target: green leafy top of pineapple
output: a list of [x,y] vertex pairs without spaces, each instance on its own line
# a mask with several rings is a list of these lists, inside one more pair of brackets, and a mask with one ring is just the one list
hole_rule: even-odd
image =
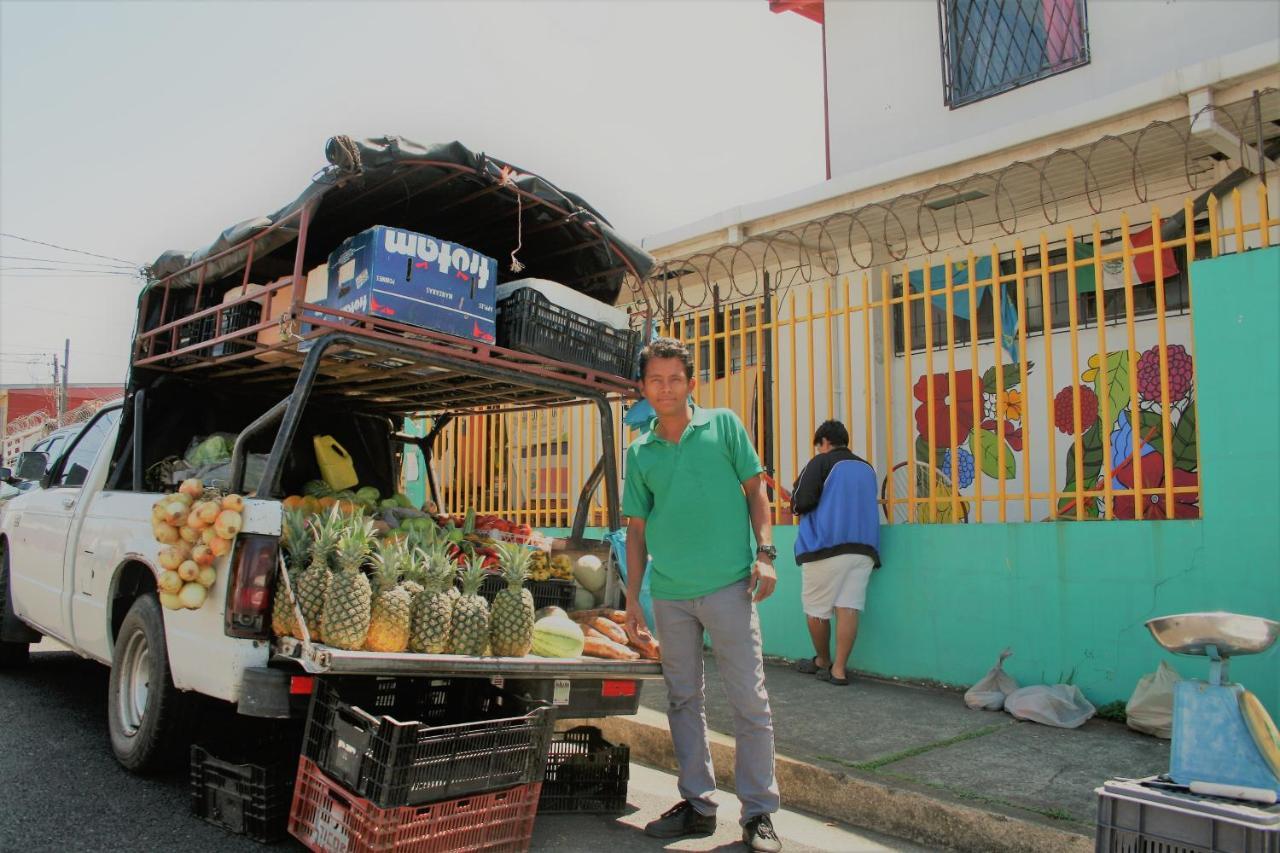
[[533,550],[519,543],[498,542],[497,546],[499,554],[499,563],[504,578],[509,588],[515,590],[521,589],[528,574],[529,567],[533,554]]
[[284,546],[289,555],[290,565],[295,569],[305,566],[310,556],[313,541],[309,529],[307,514],[300,510],[292,510],[285,513],[282,531],[282,538]]
[[475,596],[488,573],[484,568],[484,558],[473,553],[464,556],[460,563],[462,570],[461,576],[462,580],[463,594],[469,596]]
[[310,524],[312,539],[309,555],[312,565],[326,565],[344,528],[346,520],[335,506],[327,515],[311,517]]
[[374,559],[376,567],[374,580],[379,592],[394,588],[402,575],[408,576],[411,569],[411,554],[406,544],[400,540],[390,538],[376,540]]
[[340,568],[347,572],[357,572],[369,555],[376,536],[376,531],[373,520],[364,516],[362,512],[356,512],[344,527],[337,544],[336,552]]
[[424,556],[428,590],[443,592],[452,584],[457,571],[457,566],[450,553],[450,544],[445,540],[435,540],[421,550]]

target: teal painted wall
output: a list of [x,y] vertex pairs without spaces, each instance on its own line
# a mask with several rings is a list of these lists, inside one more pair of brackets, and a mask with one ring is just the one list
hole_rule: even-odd
[[[883,527],[883,568],[874,574],[854,658],[854,667],[879,674],[967,685],[982,676],[1006,645],[1015,649],[1005,668],[1023,685],[1072,679],[1096,704],[1129,698],[1137,679],[1166,659],[1185,676],[1205,676],[1205,659],[1170,656],[1153,641],[1142,623],[1153,616],[1219,609],[1280,618],[1280,248],[1196,263],[1193,274],[1203,519],[1198,521],[1074,522]],[[767,653],[794,658],[812,654],[800,609],[800,574],[793,562],[783,560],[778,592],[760,608]],[[1275,717],[1280,717],[1280,647],[1264,655],[1240,658],[1232,665],[1232,677],[1255,692]],[[790,555],[796,528],[778,528],[774,537],[782,553]]]
[[[1015,650],[1005,667],[1022,685],[1072,680],[1097,704],[1128,699],[1138,679],[1165,658],[1184,676],[1205,677],[1208,663],[1202,658],[1179,658],[1162,651],[1143,626],[1148,618],[1182,612],[1223,609],[1280,619],[1280,254],[1278,248],[1196,263],[1193,280],[1203,519],[1196,521],[1132,521],[900,526],[882,528],[883,568],[874,574],[852,664],[858,669],[883,675],[968,685],[982,676],[1006,645]],[[760,609],[766,654],[795,658],[812,654],[800,605],[800,573],[791,558],[796,528],[782,526],[774,531],[780,553],[778,590]],[[1232,677],[1255,692],[1275,717],[1280,718],[1280,647],[1266,655],[1240,658],[1232,664]]]

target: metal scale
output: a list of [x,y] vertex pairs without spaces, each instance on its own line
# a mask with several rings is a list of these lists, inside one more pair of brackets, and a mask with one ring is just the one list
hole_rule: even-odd
[[1260,702],[1241,685],[1229,682],[1230,657],[1266,652],[1280,636],[1280,622],[1253,616],[1217,612],[1174,615],[1149,620],[1146,624],[1158,644],[1176,654],[1206,656],[1210,661],[1209,680],[1185,679],[1176,683],[1169,777],[1178,785],[1190,788],[1195,792],[1267,802],[1280,798],[1280,733]]

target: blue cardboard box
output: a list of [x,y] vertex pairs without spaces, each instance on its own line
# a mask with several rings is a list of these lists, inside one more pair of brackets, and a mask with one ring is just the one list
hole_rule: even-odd
[[384,226],[375,226],[347,239],[329,256],[327,288],[322,299],[308,293],[308,302],[355,314],[365,314],[489,344],[495,343],[497,261],[466,247],[420,233]]

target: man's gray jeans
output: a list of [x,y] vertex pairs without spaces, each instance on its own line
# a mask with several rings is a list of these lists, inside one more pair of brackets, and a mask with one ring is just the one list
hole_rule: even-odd
[[748,591],[748,583],[745,579],[706,596],[685,600],[653,600],[654,625],[662,648],[663,672],[669,698],[668,719],[679,769],[679,792],[702,815],[716,815],[715,783],[704,704],[703,629],[710,637],[724,689],[733,711],[736,742],[735,784],[742,806],[741,823],[759,814],[772,814],[779,809],[779,794],[775,776],[774,740],[770,706],[765,687],[759,618]]

